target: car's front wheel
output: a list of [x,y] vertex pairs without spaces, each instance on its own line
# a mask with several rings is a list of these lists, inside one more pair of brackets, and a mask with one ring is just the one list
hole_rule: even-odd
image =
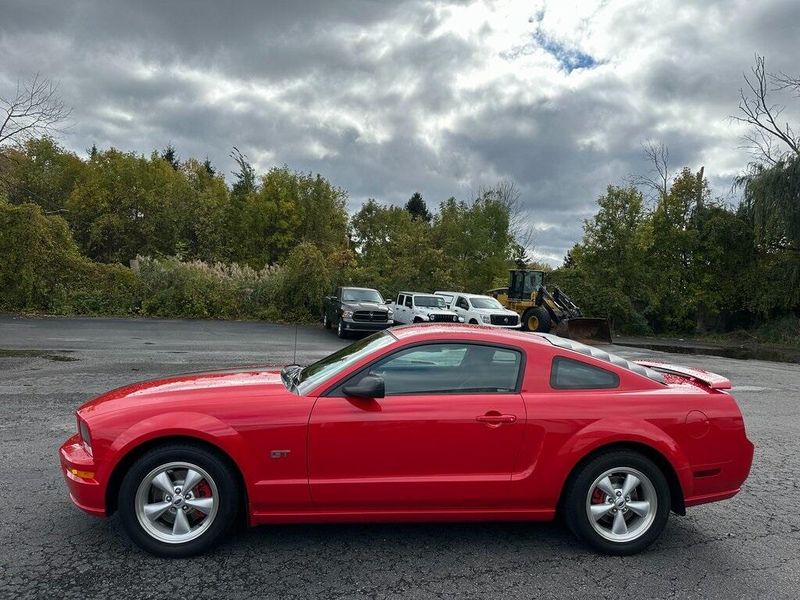
[[347,331],[344,328],[343,322],[341,318],[340,318],[338,322],[337,329],[337,335],[338,337],[343,339],[347,337],[348,335]]
[[125,476],[120,487],[118,502],[118,509],[123,526],[133,541],[142,548],[158,556],[178,558],[195,555],[206,551],[220,541],[235,521],[240,507],[239,485],[230,467],[215,453],[197,446],[177,444],[159,447],[149,451],[136,461]]
[[566,521],[573,533],[600,551],[608,554],[627,555],[636,553],[646,548],[659,537],[667,522],[671,504],[669,484],[658,466],[642,454],[622,450],[600,454],[580,468],[569,481],[565,496],[564,508]]

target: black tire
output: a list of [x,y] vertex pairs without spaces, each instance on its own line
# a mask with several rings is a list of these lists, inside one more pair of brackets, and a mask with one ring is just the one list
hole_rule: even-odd
[[[225,459],[214,452],[199,446],[187,444],[171,444],[155,448],[147,452],[132,465],[122,480],[118,498],[118,511],[123,527],[134,543],[143,549],[158,556],[170,558],[183,558],[203,553],[209,550],[222,540],[237,520],[240,513],[242,495],[238,479]],[[153,471],[171,463],[186,463],[200,468],[208,474],[216,487],[216,511],[209,526],[196,537],[186,542],[172,543],[160,540],[146,530],[137,515],[137,496],[146,479]]]
[[421,323],[424,321],[419,317],[414,317],[413,322],[415,324]]
[[[600,552],[612,555],[630,555],[640,552],[652,544],[661,534],[668,520],[671,504],[670,490],[667,480],[660,468],[648,458],[634,451],[614,450],[598,455],[577,470],[571,477],[565,490],[562,512],[569,529],[579,538]],[[643,504],[651,507],[646,517],[639,516],[639,512],[629,508],[617,509],[613,500],[609,502],[608,495],[604,501],[591,495],[604,493],[599,487],[594,485],[595,481],[608,472],[624,469],[644,477],[630,494],[631,507],[635,503],[640,511]],[[622,533],[613,533],[614,521],[619,517],[626,523]],[[623,489],[626,473],[615,471],[621,474],[610,476]],[[597,507],[604,516],[594,519],[595,525],[589,515]],[[621,489],[616,488],[617,496],[621,496]],[[657,506],[652,509],[653,499]],[[604,530],[604,534],[599,533],[597,529]]]
[[342,339],[346,339],[348,337],[348,333],[344,328],[343,323],[341,318],[340,318],[337,325],[337,336]]
[[328,318],[327,312],[323,313],[323,320],[322,318],[324,328],[330,330],[332,326],[330,321]]
[[533,306],[525,311],[522,317],[522,328],[526,331],[532,331],[546,333],[550,331],[551,327],[551,317],[547,309],[541,306]]
[[477,320],[473,319],[470,319],[469,324],[477,325],[479,324]]

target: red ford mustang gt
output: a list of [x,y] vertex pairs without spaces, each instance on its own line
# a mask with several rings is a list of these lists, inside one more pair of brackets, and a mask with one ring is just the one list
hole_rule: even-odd
[[469,326],[431,324],[396,328],[369,336],[307,367],[289,366],[281,370],[252,369],[187,375],[132,385],[102,395],[77,410],[78,431],[59,450],[72,502],[91,515],[104,516],[118,512],[128,534],[143,548],[160,556],[188,556],[209,549],[242,514],[250,524],[349,521],[551,520],[560,510],[572,532],[602,552],[628,555],[649,546],[664,529],[670,510],[682,515],[688,506],[730,498],[738,492],[749,472],[754,451],[727,379],[705,371],[651,363],[632,363],[604,351],[553,336]]

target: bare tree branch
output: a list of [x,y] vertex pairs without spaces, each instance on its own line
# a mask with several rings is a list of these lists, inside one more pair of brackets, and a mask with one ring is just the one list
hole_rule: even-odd
[[631,182],[635,185],[642,187],[648,188],[656,193],[659,198],[666,196],[669,191],[669,185],[671,177],[669,162],[670,155],[668,147],[662,142],[658,142],[651,140],[642,143],[642,148],[649,162],[653,165],[649,173],[645,175],[639,175],[631,177]]
[[71,110],[65,106],[58,93],[58,85],[50,80],[43,78],[37,73],[29,81],[21,84],[18,80],[14,96],[10,98],[0,96],[0,145],[7,143],[15,143],[19,144],[32,137],[52,134],[62,130],[58,127],[71,115]]
[[[800,139],[788,122],[779,125],[779,118],[785,107],[771,102],[769,92],[797,87],[798,81],[783,74],[777,75],[767,72],[765,64],[765,58],[756,54],[755,64],[751,69],[751,75],[744,74],[745,88],[740,89],[739,115],[733,115],[731,119],[750,125],[753,131],[745,136],[745,141],[750,142],[747,146],[755,156],[772,164],[787,153],[800,155]],[[788,150],[780,153],[775,144],[786,144]]]

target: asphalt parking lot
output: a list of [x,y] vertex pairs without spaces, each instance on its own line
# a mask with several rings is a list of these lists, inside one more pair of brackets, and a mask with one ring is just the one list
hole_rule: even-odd
[[[259,323],[151,320],[23,318],[0,315],[0,598],[140,598],[497,598],[800,598],[800,365],[699,356],[669,355],[670,360],[718,372],[732,379],[756,452],[752,473],[742,492],[732,500],[691,509],[687,517],[672,517],[663,538],[644,554],[623,558],[594,555],[557,524],[298,525],[260,527],[239,533],[210,555],[179,561],[159,559],[142,553],[125,538],[116,519],[100,520],[85,515],[71,505],[58,467],[57,446],[75,430],[74,408],[94,395],[133,381],[189,371],[255,364],[283,364],[295,360],[302,364],[326,355],[343,343],[322,327],[290,327]],[[659,356],[657,352],[618,347],[611,350],[629,358]]]

